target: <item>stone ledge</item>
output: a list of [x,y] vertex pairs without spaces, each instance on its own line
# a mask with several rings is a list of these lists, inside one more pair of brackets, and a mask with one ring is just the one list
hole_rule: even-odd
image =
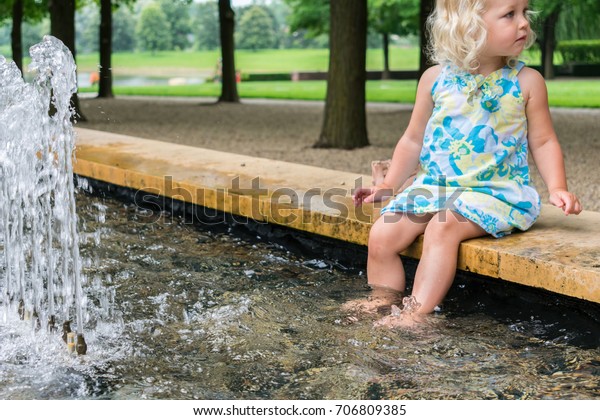
[[[355,209],[352,203],[351,192],[355,187],[372,183],[369,176],[162,142],[78,128],[75,168],[77,174],[139,191],[141,200],[144,192],[169,197],[231,213],[363,245],[367,244],[369,227],[380,211],[371,205]],[[542,289],[600,304],[600,213],[584,212],[578,216],[564,217],[559,209],[544,205],[541,217],[531,230],[498,239],[489,237],[466,241],[460,247],[458,269]],[[420,239],[404,253],[417,259],[420,255],[422,243]]]

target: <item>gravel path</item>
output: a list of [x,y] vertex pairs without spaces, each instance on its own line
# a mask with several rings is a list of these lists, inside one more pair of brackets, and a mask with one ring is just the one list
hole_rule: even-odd
[[[78,125],[84,128],[106,131],[212,149],[370,175],[370,161],[390,158],[397,141],[409,122],[411,106],[396,104],[368,104],[367,117],[370,146],[350,151],[311,148],[320,133],[323,113],[323,102],[247,100],[242,104],[216,104],[200,99],[161,99],[128,97],[109,100],[81,98],[82,109],[89,121]],[[579,196],[586,210],[600,211],[600,132],[599,128],[600,110],[554,108],[552,112],[554,124],[563,148],[570,189]],[[545,201],[547,196],[541,179],[534,168],[532,177]]]

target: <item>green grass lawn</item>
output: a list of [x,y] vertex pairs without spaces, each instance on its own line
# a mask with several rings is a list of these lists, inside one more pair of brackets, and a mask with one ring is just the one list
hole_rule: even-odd
[[[326,81],[281,82],[275,81],[273,82],[243,82],[238,85],[239,94],[243,98],[296,99],[303,100],[324,100],[326,92]],[[205,83],[196,85],[174,86],[117,87],[113,89],[116,95],[178,96],[189,97],[219,97],[221,88],[219,83]],[[413,103],[416,87],[416,81],[410,80],[406,81],[367,81],[367,101]],[[94,92],[96,89],[82,88],[79,92]]]
[[[324,100],[326,92],[326,81],[318,81],[288,82],[283,81],[271,82],[243,82],[238,85],[239,93],[242,98],[298,99],[303,100]],[[558,107],[600,107],[600,81],[571,80],[547,81],[550,105]],[[198,97],[218,97],[220,93],[220,84],[212,83],[178,86],[114,87],[115,95],[179,96]],[[413,103],[416,89],[416,81],[410,80],[400,81],[368,81],[366,85],[367,100],[373,102],[386,102]],[[80,92],[96,92],[93,88],[81,88]]]
[[567,81],[561,80],[559,81],[547,81],[549,101],[551,106],[564,107],[587,107],[600,108],[600,80],[579,80]]
[[[213,75],[220,52],[215,51],[176,51],[152,53],[147,52],[125,53],[114,53],[112,63],[114,74],[137,75],[154,75],[175,76],[179,75],[202,76]],[[236,51],[236,66],[244,73],[289,73],[295,71],[327,71],[329,56],[328,49],[291,49],[285,50]],[[241,98],[299,99],[304,100],[324,100],[326,92],[326,83],[321,81],[293,82],[276,81],[272,82],[243,82],[238,85]],[[600,80],[568,80],[548,81],[550,105],[564,107],[600,107]],[[115,95],[180,96],[218,97],[220,93],[220,84],[204,83],[203,84],[179,86],[166,86],[114,87]],[[388,102],[413,103],[416,87],[416,81],[367,81],[367,100],[375,102]],[[418,67],[418,48],[391,47],[390,52],[390,67],[395,70],[410,70]],[[79,72],[90,72],[98,69],[98,54],[81,54],[76,58]],[[381,49],[368,49],[367,54],[367,70],[380,70],[383,66],[383,58]],[[527,51],[523,58],[528,64],[539,64],[540,60],[539,53],[535,51]],[[95,92],[95,88],[81,88],[80,92]],[[563,59],[557,54],[554,62],[559,65]]]
[[[242,98],[293,99],[321,101],[325,99],[326,81],[307,81],[305,82],[245,82],[238,84],[238,92]],[[221,92],[221,85],[217,83],[205,83],[196,85],[174,86],[114,87],[115,95],[169,96],[200,97],[218,97]],[[413,103],[417,82],[413,80],[407,80],[395,81],[367,81],[367,100],[374,102],[394,102]],[[95,92],[97,89],[83,88],[79,92]]]
[[[170,71],[179,74],[183,71],[191,74],[206,73],[212,73],[220,56],[220,51],[170,51],[153,53],[147,52],[131,52],[114,53],[112,59],[113,72],[128,74],[137,73],[141,75],[152,73],[153,69],[159,69],[167,75]],[[330,52],[326,49],[285,49],[252,51],[246,50],[238,50],[235,55],[236,67],[244,73],[287,73],[297,71],[327,71]],[[396,47],[390,47],[390,68],[396,70],[409,70],[418,68],[419,56],[419,51],[417,47],[406,48]],[[84,72],[96,71],[98,67],[98,54],[78,54],[77,59],[78,68]],[[381,49],[367,49],[367,70],[381,70],[383,66],[383,54]],[[540,60],[539,52],[531,51],[524,54],[523,59],[529,64],[539,64]],[[561,64],[562,58],[558,53],[555,57],[555,64]]]
[[[187,70],[191,73],[212,73],[220,56],[220,51],[173,51],[152,53],[148,52],[124,53],[114,53],[112,59],[113,72],[130,74],[134,71],[144,74],[150,70],[160,68],[166,73],[170,70],[179,72]],[[237,68],[246,73],[271,73],[301,71],[328,71],[329,50],[325,49],[294,49],[284,50],[261,50],[257,51],[241,50],[236,51],[235,59]],[[401,70],[418,68],[418,48],[407,48],[391,47],[390,52],[390,68]],[[98,67],[98,54],[78,54],[77,59],[78,68],[84,72],[96,71]],[[367,54],[367,70],[379,70],[383,68],[383,57],[381,49],[368,49]]]

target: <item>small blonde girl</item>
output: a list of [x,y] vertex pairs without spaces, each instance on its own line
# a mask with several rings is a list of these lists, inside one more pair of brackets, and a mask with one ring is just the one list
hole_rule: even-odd
[[[376,202],[388,197],[394,197],[381,211],[381,216],[373,225],[369,236],[367,273],[369,285],[374,289],[374,296],[363,309],[390,303],[405,290],[405,272],[399,256],[419,235],[424,234],[423,252],[416,272],[411,298],[404,301],[411,309],[410,318],[431,312],[442,302],[454,279],[460,242],[485,235],[501,237],[515,230],[527,230],[539,216],[541,205],[539,195],[530,183],[527,159],[529,150],[549,191],[550,203],[562,209],[565,214],[579,214],[582,208],[577,197],[568,191],[561,149],[551,121],[545,83],[540,74],[517,60],[520,53],[534,41],[527,0],[439,0],[428,22],[432,40],[431,56],[438,64],[425,72],[419,82],[414,109],[408,127],[396,146],[390,167],[383,182],[371,188],[359,188],[354,195],[355,204]],[[383,320],[388,324],[404,323],[409,315],[407,310],[399,313],[395,307],[392,315]],[[397,192],[419,163],[420,169],[413,183],[403,191]]]

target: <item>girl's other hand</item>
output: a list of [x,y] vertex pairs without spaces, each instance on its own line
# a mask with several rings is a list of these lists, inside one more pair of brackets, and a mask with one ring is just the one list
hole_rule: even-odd
[[559,208],[562,209],[565,215],[573,214],[578,215],[582,210],[582,206],[575,194],[565,190],[559,190],[551,193],[549,199],[550,203]]
[[364,203],[368,203],[379,202],[393,196],[393,189],[381,183],[380,185],[374,187],[368,188],[359,188],[354,191],[353,198],[354,205],[358,207]]

